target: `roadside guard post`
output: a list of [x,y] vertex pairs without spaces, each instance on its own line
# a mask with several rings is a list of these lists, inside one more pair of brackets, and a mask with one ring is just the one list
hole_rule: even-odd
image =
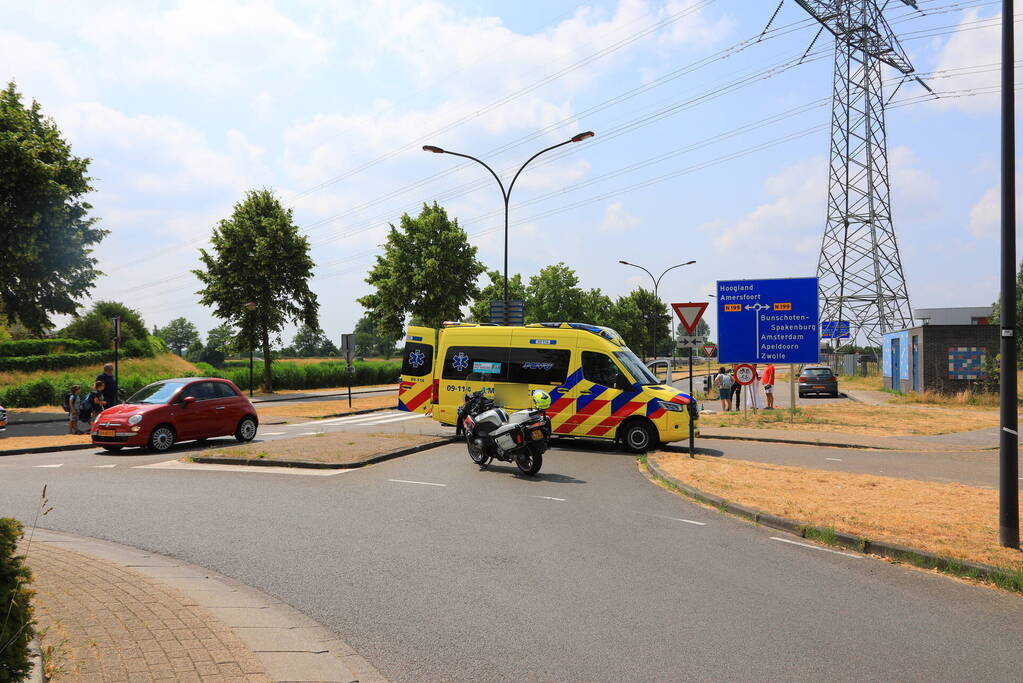
[[346,363],[346,372],[348,379],[348,398],[349,408],[352,408],[352,378],[353,362],[356,350],[355,337],[355,333],[341,334],[341,345],[340,350],[344,355]]
[[[817,363],[819,359],[820,324],[818,279],[814,277],[756,280],[718,281],[716,298],[718,303],[718,354],[720,363],[762,363],[791,364],[790,382],[794,381],[795,365]],[[796,403],[793,397],[791,410],[795,411]]]

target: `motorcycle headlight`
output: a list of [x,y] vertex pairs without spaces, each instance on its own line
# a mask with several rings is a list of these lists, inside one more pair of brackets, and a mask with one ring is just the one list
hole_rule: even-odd
[[659,404],[664,410],[672,412],[681,412],[685,409],[683,405],[666,401],[659,401]]
[[129,417],[128,421],[127,421],[129,425],[136,425],[143,420],[143,416],[140,414],[136,414]]

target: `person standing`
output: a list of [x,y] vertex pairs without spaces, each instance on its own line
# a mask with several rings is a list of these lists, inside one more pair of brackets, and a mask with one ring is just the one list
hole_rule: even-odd
[[746,405],[755,412],[762,408],[762,401],[760,395],[761,382],[760,378],[760,374],[756,363],[752,364],[754,372],[754,379],[752,383],[748,385],[746,392]]
[[764,370],[762,380],[766,401],[766,409],[774,409],[774,399],[773,388],[775,381],[775,368],[774,364],[769,362]]
[[731,398],[732,388],[734,381],[730,373],[727,372],[726,368],[722,366],[713,380],[714,386],[718,388],[719,399],[721,400],[722,410],[724,412],[730,411],[732,403]]
[[103,395],[105,403],[105,407],[110,407],[118,404],[117,393],[117,383],[112,374],[114,367],[112,363],[106,363],[103,367],[103,372],[96,377],[96,381],[104,383]]
[[79,408],[79,421],[86,425],[86,430],[89,430],[93,418],[103,411],[107,407],[104,395],[104,391],[105,387],[103,381],[97,380],[94,385],[93,389],[80,401]]
[[729,404],[730,408],[737,411],[741,409],[742,385],[735,376],[735,371],[738,366],[733,366],[730,376],[732,380],[732,383],[730,393],[730,400]]
[[84,433],[79,427],[79,411],[80,397],[79,393],[81,388],[79,384],[70,385],[69,391],[64,401],[64,409],[68,412],[69,418],[69,434],[78,435]]

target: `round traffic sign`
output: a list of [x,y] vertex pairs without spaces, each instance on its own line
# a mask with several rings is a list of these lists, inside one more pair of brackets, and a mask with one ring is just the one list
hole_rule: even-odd
[[742,385],[748,385],[753,383],[756,377],[756,372],[753,366],[748,364],[740,364],[735,368],[734,375],[737,382]]

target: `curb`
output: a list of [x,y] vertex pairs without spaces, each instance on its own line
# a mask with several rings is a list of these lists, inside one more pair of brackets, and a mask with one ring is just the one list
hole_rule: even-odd
[[700,438],[707,439],[734,440],[797,445],[804,445],[826,447],[879,450],[899,450],[883,446],[848,443],[817,441],[810,441],[769,437],[759,437],[731,435],[704,434]]
[[907,563],[925,569],[934,569],[955,575],[965,575],[992,583],[1008,590],[1023,592],[1023,587],[1005,570],[994,566],[941,556],[929,552],[882,541],[876,541],[827,528],[818,527],[808,523],[774,515],[734,503],[715,495],[701,491],[664,472],[648,457],[645,462],[652,476],[664,481],[677,491],[699,502],[711,504],[720,510],[737,516],[757,524],[785,531],[827,545],[835,545],[864,554],[878,556]]
[[31,668],[23,683],[45,683],[46,679],[44,672],[44,663],[38,633],[29,644],[29,653],[31,664]]
[[91,444],[76,444],[59,446],[45,447],[35,447],[23,449],[4,450],[0,450],[0,457],[5,456],[9,456],[25,454],[56,452],[63,451],[82,450],[92,448],[101,448],[90,443]]
[[379,455],[368,459],[351,463],[323,463],[319,462],[265,459],[246,459],[210,456],[197,456],[189,458],[191,462],[206,464],[220,464],[237,465],[286,467],[316,469],[353,469],[369,465],[431,449],[451,443],[456,440],[452,437],[451,437],[396,451]]

